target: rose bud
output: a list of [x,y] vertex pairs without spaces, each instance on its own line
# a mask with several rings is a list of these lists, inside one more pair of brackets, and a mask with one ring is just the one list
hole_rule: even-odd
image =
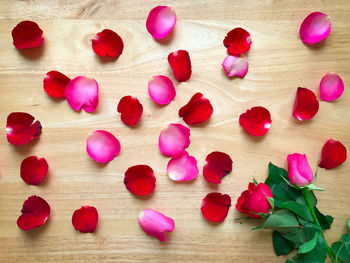
[[314,177],[314,175],[309,165],[305,154],[293,153],[295,154],[289,154],[287,158],[288,164],[288,175],[290,182],[293,186],[303,187],[309,184],[313,181]]
[[245,214],[253,218],[257,219],[262,217],[259,213],[264,213],[268,214],[271,207],[268,197],[273,199],[273,195],[270,188],[266,184],[262,183],[255,185],[254,183],[250,182],[248,186],[248,190],[243,191],[241,195],[238,199],[236,205],[236,209],[240,212]]

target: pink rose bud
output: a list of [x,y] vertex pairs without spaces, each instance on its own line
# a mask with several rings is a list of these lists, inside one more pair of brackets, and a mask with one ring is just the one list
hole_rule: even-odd
[[296,185],[300,187],[302,187],[309,184],[313,181],[314,177],[314,175],[309,165],[305,154],[293,153],[295,154],[292,154],[288,155],[287,159],[288,163],[288,176],[290,181],[293,186]]

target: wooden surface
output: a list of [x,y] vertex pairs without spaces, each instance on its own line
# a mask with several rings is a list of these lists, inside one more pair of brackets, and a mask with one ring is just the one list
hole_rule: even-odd
[[[250,220],[234,221],[240,214],[233,209],[237,198],[254,176],[259,182],[266,179],[268,161],[286,167],[286,155],[295,152],[306,153],[313,170],[319,159],[323,143],[330,138],[340,139],[350,150],[350,91],[350,4],[349,0],[337,1],[205,1],[138,1],[134,0],[102,1],[69,0],[61,1],[22,1],[0,0],[0,121],[2,129],[0,138],[0,262],[284,262],[285,258],[274,256],[270,231],[250,231],[261,222]],[[198,90],[210,99],[215,110],[207,126],[191,128],[191,142],[189,153],[197,158],[200,172],[206,155],[215,150],[227,152],[234,160],[233,172],[225,178],[220,186],[210,186],[203,180],[202,171],[193,183],[174,183],[167,177],[166,170],[167,158],[160,154],[157,143],[159,131],[171,122],[183,122],[177,115],[178,110]],[[74,112],[65,101],[54,101],[43,92],[42,81],[45,73],[51,70],[59,70],[71,77],[86,75],[94,77],[100,84],[100,100],[98,110],[92,114]],[[317,194],[321,211],[335,217],[332,229],[325,234],[330,243],[338,239],[345,228],[345,221],[350,215],[350,165],[348,161],[339,167],[328,171],[320,169],[317,185],[328,190]],[[320,102],[320,111],[312,121],[300,124],[292,118],[291,112],[297,86],[304,86],[317,92],[320,78],[329,71],[337,72],[344,79],[345,91],[342,97],[334,103]],[[166,59],[169,52],[182,48],[188,50],[191,56],[193,73],[189,82],[176,84],[177,96],[171,104],[165,107],[156,107],[148,96],[147,83],[151,75],[164,74],[172,76]],[[241,25],[251,33],[253,42],[249,55],[249,71],[245,78],[229,80],[222,71],[221,62],[227,54],[222,41],[228,30]],[[15,147],[7,143],[5,132],[6,116],[13,111],[26,111],[42,122],[43,133],[36,142],[24,147]],[[86,155],[85,144],[87,134],[96,129],[105,129],[116,135],[122,146],[121,154],[106,166],[98,165]],[[310,48],[302,44],[297,34],[302,19],[311,11],[322,11],[332,17],[332,32],[324,44],[316,48]],[[177,14],[178,22],[170,40],[158,44],[146,31],[145,20],[150,9],[160,3],[173,6]],[[49,203],[53,212],[45,226],[29,232],[23,232],[16,225],[23,201],[32,194],[43,196]],[[128,167],[137,164],[147,164],[153,167],[157,180],[156,190],[150,198],[136,198],[127,191],[123,183],[124,172]],[[156,209],[175,219],[175,229],[165,244],[143,233],[137,222],[138,213],[145,208]],[[20,20],[34,19],[44,31],[45,45],[34,52],[18,52],[12,44],[11,30]],[[123,38],[125,49],[117,62],[101,62],[91,50],[91,38],[105,27],[114,30]],[[238,116],[248,108],[258,105],[267,107],[272,115],[272,128],[263,139],[255,139],[244,133],[238,123]],[[202,216],[200,210],[202,198],[210,191],[219,191],[231,195],[233,203],[225,222],[218,225],[209,224]],[[26,185],[19,176],[19,167],[22,160],[29,155],[45,156],[50,166],[48,178],[38,187]],[[129,128],[122,124],[116,109],[117,103],[123,95],[138,96],[145,109],[138,128]],[[80,234],[73,229],[70,219],[74,210],[87,204],[96,206],[99,212],[99,224],[95,234]]]

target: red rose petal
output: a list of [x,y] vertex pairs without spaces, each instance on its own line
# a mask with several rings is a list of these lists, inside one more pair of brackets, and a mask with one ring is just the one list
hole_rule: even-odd
[[14,27],[13,31],[12,29],[13,45],[18,49],[33,48],[39,46],[43,43],[44,38],[43,37],[43,32],[38,25],[38,24],[32,21],[22,21]]
[[293,109],[293,117],[301,121],[307,120],[308,119],[312,119],[317,113],[319,109],[319,103],[314,92],[306,88],[299,87],[297,90],[296,96]]
[[124,182],[124,183],[127,189],[133,194],[143,196],[151,194],[154,190],[156,185],[156,178],[155,178],[153,169],[147,165],[136,165],[136,166],[129,167],[125,173]]
[[95,38],[92,41],[92,46],[93,50],[98,56],[105,57],[105,56],[110,57],[116,58],[120,56],[122,53],[124,46],[122,39],[117,33],[109,29],[104,29],[104,30],[96,34]]
[[231,205],[231,199],[229,195],[215,192],[211,192],[213,193],[210,193],[203,199],[201,209],[203,216],[209,221],[216,223],[222,222],[226,217],[228,213],[229,209]]
[[232,160],[228,154],[221,152],[216,151],[209,154],[207,156],[205,160],[205,164],[203,168],[203,175],[206,181],[210,183],[220,184],[223,177],[232,171]]
[[322,149],[322,153],[321,160],[319,164],[319,167],[327,169],[331,169],[343,163],[347,158],[347,151],[345,146],[339,141],[333,140],[334,139],[329,139],[324,145]]
[[43,87],[45,91],[49,96],[57,98],[64,98],[65,96],[65,89],[67,85],[71,80],[70,78],[60,72],[56,71],[51,71],[47,73],[46,74],[43,81]]
[[191,68],[191,63],[190,59],[189,54],[186,50],[180,50],[173,52],[168,55],[168,61],[173,71],[175,79],[180,82],[184,82],[188,80],[191,76],[192,71]]
[[132,126],[137,124],[142,115],[143,111],[143,107],[142,105],[136,97],[129,96],[125,96],[119,101],[118,105],[117,110],[121,115],[121,119],[123,123],[129,126]]
[[20,175],[24,182],[31,185],[39,185],[46,176],[48,171],[48,166],[47,161],[43,158],[39,158],[36,156],[29,156],[22,161],[20,168]]
[[40,135],[42,129],[41,125],[39,121],[33,123],[34,117],[28,113],[18,112],[14,112],[7,116],[7,124],[6,128],[7,138],[8,142],[15,145],[20,145],[27,144]]
[[224,46],[227,48],[227,52],[231,55],[235,55],[238,56],[250,50],[251,43],[252,43],[249,32],[248,32],[244,29],[239,27],[232,30],[227,34],[223,42]]
[[240,115],[239,122],[241,126],[244,130],[252,135],[257,136],[262,136],[266,134],[271,126],[271,117],[270,113],[266,108],[259,106],[255,107],[253,107]]
[[25,231],[30,230],[36,227],[38,227],[44,224],[50,215],[50,207],[48,203],[42,198],[34,195],[35,196],[30,196],[23,204],[22,211],[21,209],[22,215],[17,219],[17,224],[19,228]]
[[75,210],[72,216],[72,223],[75,230],[80,232],[83,233],[91,233],[95,232],[97,226],[98,220],[98,213],[95,207],[91,206],[83,206],[79,209]]
[[209,119],[213,112],[213,108],[209,100],[210,99],[205,98],[202,93],[197,93],[192,96],[192,97],[188,103],[182,107],[179,111],[179,116],[182,117],[185,122],[189,125],[198,124],[203,122]]

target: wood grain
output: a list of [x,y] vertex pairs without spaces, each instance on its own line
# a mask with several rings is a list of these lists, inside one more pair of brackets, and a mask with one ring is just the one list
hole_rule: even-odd
[[[270,231],[250,231],[261,222],[251,220],[235,221],[240,215],[234,208],[235,201],[254,176],[259,182],[266,178],[268,161],[286,167],[286,154],[294,152],[306,153],[313,169],[319,159],[322,145],[329,138],[339,139],[350,150],[350,94],[347,90],[350,80],[350,1],[203,1],[161,1],[174,7],[178,16],[176,28],[170,39],[164,43],[155,42],[145,29],[145,20],[149,10],[161,2],[128,0],[110,1],[21,1],[1,0],[0,5],[0,90],[0,123],[5,126],[7,115],[13,111],[26,111],[42,122],[43,132],[39,140],[27,146],[17,147],[7,144],[4,128],[0,136],[0,262],[284,262],[285,258],[274,256]],[[193,183],[174,183],[166,175],[167,159],[159,153],[157,142],[159,131],[171,122],[183,122],[177,115],[177,111],[198,90],[210,99],[215,111],[207,125],[191,128],[190,154],[196,157],[201,171],[206,154],[216,150],[227,152],[234,160],[233,172],[225,178],[222,185],[216,187],[206,184],[201,173]],[[83,74],[94,77],[100,84],[100,102],[97,112],[92,114],[74,112],[65,101],[54,101],[45,94],[41,86],[45,72],[56,69],[72,77]],[[334,170],[319,170],[318,186],[326,188],[326,192],[317,193],[320,210],[335,217],[332,229],[325,234],[330,243],[335,241],[345,229],[345,220],[350,217],[349,204],[350,166],[347,162]],[[343,79],[346,89],[342,97],[334,103],[320,102],[320,111],[312,121],[300,124],[291,117],[291,110],[297,86],[302,86],[317,91],[320,78],[329,71],[337,72]],[[188,50],[192,59],[193,74],[189,82],[176,84],[177,96],[171,104],[161,108],[154,105],[147,94],[147,82],[152,75],[163,74],[172,76],[166,59],[169,52],[182,48]],[[249,56],[249,71],[244,79],[227,79],[220,67],[227,52],[221,43],[227,32],[235,26],[243,26],[252,34],[253,44]],[[97,165],[85,153],[86,134],[96,129],[105,129],[115,134],[122,143],[122,152],[114,161],[104,166]],[[303,45],[296,35],[304,15],[319,9],[332,17],[332,31],[326,42],[314,49]],[[30,232],[22,232],[16,225],[23,201],[33,193],[43,197],[51,204],[52,214],[46,225]],[[125,188],[123,182],[124,172],[130,165],[149,164],[154,169],[157,179],[156,191],[151,197],[144,199],[135,198]],[[138,213],[145,208],[154,208],[174,218],[176,226],[167,243],[161,243],[143,233],[137,222]],[[45,44],[32,52],[20,52],[12,46],[11,30],[22,19],[32,19],[39,23],[45,34]],[[238,116],[247,109],[257,105],[267,106],[272,115],[272,128],[264,138],[256,139],[246,135],[238,125]],[[99,60],[91,49],[91,38],[104,28],[113,29],[122,36],[125,46],[123,54],[116,62],[107,62]],[[230,194],[234,203],[225,221],[218,225],[209,224],[200,214],[201,199],[211,190]],[[29,155],[46,156],[51,170],[47,179],[40,187],[26,186],[19,176],[19,166],[22,160]],[[71,215],[74,210],[85,204],[97,206],[100,217],[97,233],[84,235],[76,232],[71,225]],[[116,109],[117,102],[124,95],[137,96],[144,106],[144,114],[137,128],[129,128],[122,124]]]

